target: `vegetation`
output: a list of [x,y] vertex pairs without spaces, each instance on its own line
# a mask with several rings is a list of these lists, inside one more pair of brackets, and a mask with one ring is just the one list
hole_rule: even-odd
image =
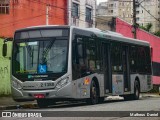
[[[149,23],[145,26],[140,26],[140,28],[146,31],[152,33],[150,31],[153,25],[151,24],[153,23]],[[160,37],[160,30],[154,33],[151,34],[153,34]]]
[[153,85],[153,89],[152,89],[147,93],[157,93],[158,95],[159,91],[159,86],[157,85]]
[[153,34],[160,37],[160,30],[156,32]]
[[153,25],[151,24],[153,23],[149,23],[145,26],[140,26],[140,28],[146,31],[150,32],[151,29]]

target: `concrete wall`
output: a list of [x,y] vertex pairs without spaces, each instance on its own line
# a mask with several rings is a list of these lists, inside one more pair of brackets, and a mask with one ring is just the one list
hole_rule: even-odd
[[106,30],[115,31],[115,21],[113,16],[97,16],[96,19],[96,28],[101,29],[99,30],[104,30],[105,31]]
[[[5,59],[2,55],[2,51],[3,41],[4,40],[0,39],[0,96],[7,95],[11,94],[10,79],[10,63],[9,56],[6,56]],[[10,55],[11,51],[12,42],[8,42],[7,44],[8,46],[8,50],[7,54]]]
[[[96,0],[71,0],[69,6],[69,8],[72,8],[72,3],[74,3],[78,4],[79,8],[79,16],[77,17],[75,17],[71,15],[70,18],[71,16],[70,20],[69,25],[80,27],[84,27],[84,28],[88,27],[87,28],[91,27],[95,27],[95,17],[96,13],[95,15],[96,9]],[[89,21],[86,21],[86,8],[90,8],[92,12],[91,11],[92,16],[91,19],[93,20]],[[71,12],[70,10],[69,12]]]
[[9,14],[0,14],[0,22],[1,26],[0,33],[0,37],[13,37],[13,35],[16,29],[24,28],[26,27],[42,25],[46,25],[46,14],[47,4],[49,5],[48,10],[49,14],[49,18],[48,19],[49,25],[62,25],[67,24],[68,19],[67,8],[67,0],[34,0],[36,1],[30,0],[10,0],[10,3]]

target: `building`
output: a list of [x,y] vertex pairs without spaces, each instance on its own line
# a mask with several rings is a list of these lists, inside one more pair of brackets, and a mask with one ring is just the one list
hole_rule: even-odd
[[118,16],[118,10],[119,4],[118,0],[109,0],[108,3],[108,13],[109,17],[111,15],[115,16]]
[[101,16],[107,15],[106,16],[108,15],[109,16],[118,16],[119,11],[118,13],[119,1],[117,0],[109,0],[106,2],[101,2],[97,7],[97,11],[96,15]]
[[0,22],[1,26],[0,33],[0,37],[13,37],[13,34],[16,29],[22,28],[30,26],[42,25],[51,24],[67,24],[67,8],[66,3],[67,5],[67,0],[1,0],[0,7]]
[[94,27],[95,23],[95,16],[96,0],[0,0],[0,27],[1,25],[0,33],[0,37],[13,37],[13,34],[16,29],[18,29],[31,26],[44,25],[72,25],[84,27]]
[[96,9],[96,15],[100,16],[103,15],[108,15],[108,2],[103,2],[99,3],[99,4]]
[[133,22],[133,0],[119,0],[119,4],[118,8],[119,14],[118,12],[118,17],[126,21],[127,22],[132,24]]
[[69,11],[69,25],[84,27],[95,27],[95,20],[96,4],[96,0],[69,0],[69,8],[72,8],[72,11]]
[[[160,0],[135,0],[136,2],[136,22],[140,25],[138,26],[143,26],[145,27],[148,23],[152,23],[151,31],[149,32],[153,32],[160,31]],[[112,16],[118,17],[129,23],[133,24],[133,0],[108,0],[107,2],[101,3],[98,5],[97,10],[97,15],[101,15]]]
[[115,20],[116,20],[114,16],[109,16],[103,15],[105,16],[100,15],[102,16],[97,16],[96,19],[96,28],[97,28],[104,31],[106,30],[115,31]]
[[[160,0],[137,0],[136,5],[136,22],[140,25],[138,26],[143,26],[145,27],[148,23],[152,23],[152,26],[150,32],[155,32],[160,30]],[[133,24],[133,0],[119,0],[119,17],[124,20],[132,24]]]
[[160,0],[146,0],[142,2],[140,2],[140,4],[136,6],[136,19],[137,23],[141,26],[145,26],[149,23],[152,23],[151,31],[149,32],[155,32],[160,30]]
[[113,19],[119,15],[118,9],[119,11],[118,7],[119,9],[119,1],[117,0],[108,0],[108,1],[106,0],[106,2],[102,2],[97,6],[96,19],[96,28],[103,30],[108,30],[115,31],[114,27],[115,28],[114,20],[116,19]]

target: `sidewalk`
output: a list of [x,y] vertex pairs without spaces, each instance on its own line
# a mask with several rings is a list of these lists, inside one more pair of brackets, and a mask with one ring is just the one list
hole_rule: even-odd
[[[11,98],[13,97],[0,97],[0,110],[9,110],[13,109],[26,108],[36,108],[37,106],[37,105],[36,101],[22,102],[16,102]],[[158,94],[146,93],[142,93],[140,96],[140,98],[145,97],[160,97],[160,95]],[[123,97],[117,96],[110,96],[105,99],[107,100],[123,100]]]
[[160,97],[160,95],[157,93],[142,93],[141,96],[144,97]]
[[13,97],[9,96],[7,97],[0,97],[0,110],[8,110],[12,109],[27,108],[33,108],[37,107],[36,101],[22,102],[16,102],[11,98]]

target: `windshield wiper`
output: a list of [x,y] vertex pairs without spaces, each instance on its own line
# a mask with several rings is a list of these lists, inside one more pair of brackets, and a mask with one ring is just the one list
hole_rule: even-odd
[[51,40],[47,46],[46,47],[42,54],[42,63],[43,65],[46,61],[47,63],[47,58],[46,60],[48,53],[52,47],[55,41],[56,40]]

